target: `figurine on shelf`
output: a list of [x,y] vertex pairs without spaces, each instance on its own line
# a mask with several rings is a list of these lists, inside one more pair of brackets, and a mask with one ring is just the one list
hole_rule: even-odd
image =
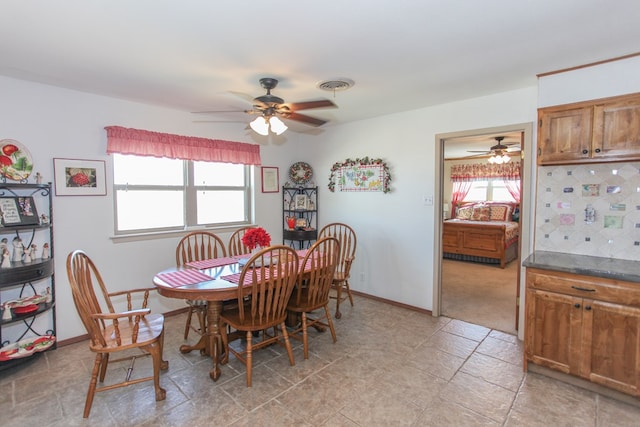
[[32,244],[30,250],[30,256],[32,260],[35,260],[37,257],[37,246],[36,244]]
[[4,311],[2,317],[3,320],[11,320],[12,318],[11,308],[6,304],[4,304],[3,307]]
[[24,257],[23,260],[24,263],[28,263],[32,262],[31,253],[31,248],[29,247],[24,247],[23,250]]
[[8,248],[8,239],[5,237],[0,240],[0,253],[3,253],[3,250],[6,248]]
[[49,219],[47,215],[43,214],[41,214],[40,219],[40,224],[49,224]]
[[35,176],[36,184],[42,184],[42,175],[38,172],[36,172]]
[[44,260],[44,259],[48,259],[50,256],[50,251],[49,244],[44,242],[42,250],[42,254],[41,258]]
[[47,303],[51,303],[52,301],[52,299],[51,288],[49,287],[46,288],[45,301]]
[[20,262],[24,253],[24,249],[21,238],[17,236],[13,238],[12,244],[14,250],[13,251],[13,256],[12,260],[15,262]]
[[5,246],[2,250],[2,261],[0,264],[0,268],[10,268],[11,266],[11,258],[9,249]]

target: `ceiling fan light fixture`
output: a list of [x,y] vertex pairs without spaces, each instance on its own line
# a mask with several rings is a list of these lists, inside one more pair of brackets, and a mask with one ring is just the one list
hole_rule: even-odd
[[259,134],[264,136],[268,135],[269,129],[269,125],[266,118],[262,116],[260,116],[250,122],[250,126],[253,130]]
[[288,127],[277,117],[274,116],[269,118],[270,127],[271,131],[275,133],[276,135],[280,135],[288,129]]

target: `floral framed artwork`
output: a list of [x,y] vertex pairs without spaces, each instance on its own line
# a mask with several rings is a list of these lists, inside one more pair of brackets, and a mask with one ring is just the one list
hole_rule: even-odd
[[279,171],[278,167],[261,167],[262,193],[275,193],[279,192]]
[[106,195],[106,170],[105,161],[97,160],[54,158],[54,170],[55,192],[56,196],[76,196],[99,195]]
[[336,183],[340,191],[353,192],[380,192],[387,193],[391,191],[390,186],[391,177],[387,164],[380,159],[369,159],[369,157],[363,157],[365,158],[347,159],[343,162],[337,162],[332,167],[328,187],[331,192],[335,192]]

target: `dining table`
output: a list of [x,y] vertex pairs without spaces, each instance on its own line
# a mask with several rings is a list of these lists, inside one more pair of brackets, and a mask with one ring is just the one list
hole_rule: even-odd
[[[209,375],[212,380],[217,381],[221,374],[220,366],[223,352],[222,338],[220,330],[220,315],[222,311],[224,301],[236,301],[238,296],[238,285],[242,267],[239,260],[250,258],[249,254],[188,262],[182,266],[168,268],[156,274],[153,278],[153,283],[159,294],[168,298],[192,300],[201,300],[206,302],[206,328],[195,345],[181,345],[180,350],[184,354],[198,349],[201,354],[210,356],[214,363]],[[296,250],[301,263],[307,250]],[[311,267],[307,265],[299,269],[303,273]],[[251,282],[243,285],[249,287]]]

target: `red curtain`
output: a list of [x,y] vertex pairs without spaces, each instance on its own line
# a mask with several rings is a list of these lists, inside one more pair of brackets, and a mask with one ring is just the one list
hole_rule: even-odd
[[455,218],[455,215],[457,207],[464,199],[470,190],[472,183],[471,181],[457,181],[453,183],[453,190],[451,202],[452,205],[450,218]]
[[229,141],[177,135],[113,126],[105,127],[107,134],[107,153],[132,154],[142,156],[162,157],[176,159],[213,162],[231,163],[249,165],[261,165],[260,145]]
[[519,204],[520,202],[521,195],[520,180],[514,181],[516,180],[506,179],[505,177],[504,182],[506,187],[511,196],[514,198],[515,202]]

